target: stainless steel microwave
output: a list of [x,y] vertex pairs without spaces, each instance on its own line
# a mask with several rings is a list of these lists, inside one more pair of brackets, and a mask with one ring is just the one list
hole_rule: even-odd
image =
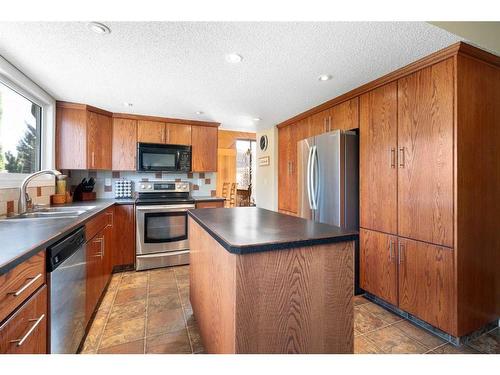
[[191,172],[191,146],[162,144],[138,143],[137,146],[137,171],[148,172],[154,171],[171,172]]

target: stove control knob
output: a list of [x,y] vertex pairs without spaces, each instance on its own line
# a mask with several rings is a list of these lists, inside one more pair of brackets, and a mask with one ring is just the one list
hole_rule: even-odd
[[141,187],[140,185],[141,189],[145,189],[146,187],[146,185],[142,184],[141,183]]

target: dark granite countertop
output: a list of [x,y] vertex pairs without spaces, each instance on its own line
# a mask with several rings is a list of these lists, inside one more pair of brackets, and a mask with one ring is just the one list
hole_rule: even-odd
[[214,196],[216,197],[210,196],[192,196],[192,197],[195,202],[199,202],[218,201],[224,201],[225,199],[226,198]]
[[355,240],[359,232],[344,230],[337,227],[254,207],[238,207],[236,208],[210,208],[189,210],[189,215],[199,224],[227,250],[232,253],[239,254],[244,254],[263,251],[277,250],[339,242]]
[[49,246],[60,239],[73,230],[84,224],[92,217],[115,204],[134,204],[134,199],[127,200],[99,199],[94,201],[78,202],[67,204],[70,206],[96,206],[95,208],[75,218],[47,219],[0,220],[0,275],[4,274],[39,251]]

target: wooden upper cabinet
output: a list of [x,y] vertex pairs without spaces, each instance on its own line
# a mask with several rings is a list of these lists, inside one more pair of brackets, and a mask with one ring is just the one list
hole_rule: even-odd
[[331,119],[330,114],[330,109],[328,109],[310,116],[309,121],[310,132],[310,136],[315,136],[324,133],[328,131]]
[[446,332],[456,335],[456,323],[457,315],[454,309],[455,304],[454,273],[454,253],[452,249],[417,241],[399,238],[399,308],[404,310],[437,327]]
[[453,247],[453,208],[454,204],[453,181],[453,128],[454,66],[453,59],[449,59],[416,72],[398,81],[398,155],[399,159],[398,186],[398,211],[399,235],[444,246]]
[[166,135],[166,144],[187,145],[191,145],[191,138],[192,126],[190,125],[170,123],[166,123],[165,127]]
[[397,162],[397,83],[393,82],[362,95],[360,99],[360,220],[360,226],[364,228],[388,233],[397,234],[397,182],[398,177]]
[[217,159],[218,137],[218,131],[217,127],[207,126],[192,126],[191,134],[192,138],[192,172],[217,172]]
[[329,131],[338,129],[343,130],[351,130],[359,128],[359,118],[358,111],[359,101],[358,97],[352,99],[336,105],[330,109],[330,118]]
[[113,118],[113,129],[112,160],[112,170],[117,171],[131,171],[136,170],[137,138],[137,121],[128,119],[118,118]]
[[365,290],[377,296],[394,305],[398,305],[398,270],[397,237],[374,231],[362,229],[360,231],[360,286]]
[[98,113],[87,111],[87,163],[89,169],[108,170],[112,170],[112,118]]
[[137,123],[137,142],[148,143],[166,143],[166,131],[164,122],[155,121],[139,120]]
[[85,110],[79,109],[56,107],[56,167],[59,169],[87,169],[87,114]]
[[106,112],[100,113],[88,110],[83,105],[76,105],[73,107],[57,107],[56,124],[56,165],[58,169],[100,169],[111,170],[112,164],[112,126],[111,117]]

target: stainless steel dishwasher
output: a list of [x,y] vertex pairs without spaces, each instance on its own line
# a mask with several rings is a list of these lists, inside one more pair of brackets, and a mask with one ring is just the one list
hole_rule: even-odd
[[81,227],[55,244],[47,248],[47,269],[49,273],[50,301],[50,353],[75,354],[85,333],[85,309],[86,287],[86,261],[85,228]]

